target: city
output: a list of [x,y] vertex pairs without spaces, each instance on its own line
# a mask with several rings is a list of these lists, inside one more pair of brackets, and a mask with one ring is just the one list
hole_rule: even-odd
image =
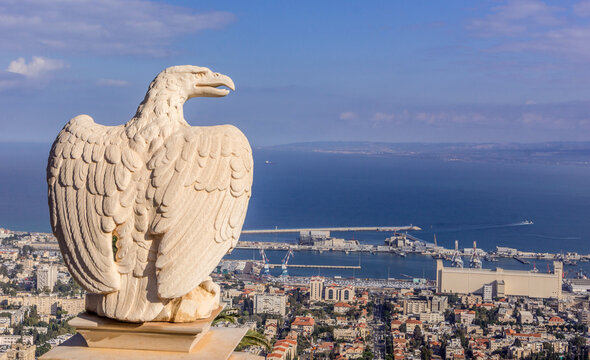
[[[553,274],[539,274],[529,271],[504,271],[500,273],[483,269],[446,267],[439,258],[436,262],[438,279],[358,279],[321,277],[270,276],[264,262],[223,260],[212,276],[222,286],[221,299],[225,309],[214,326],[245,326],[263,338],[262,343],[240,345],[238,350],[269,359],[465,359],[552,358],[566,353],[581,357],[589,351],[586,345],[590,320],[590,298],[585,288],[568,289],[562,281],[562,264],[556,261]],[[2,258],[1,335],[2,355],[9,359],[34,359],[71,337],[76,332],[66,321],[84,310],[84,293],[71,278],[61,259],[55,238],[51,234],[18,232],[2,229],[0,254]],[[522,282],[538,281],[525,290]],[[477,271],[489,273],[478,281]]]

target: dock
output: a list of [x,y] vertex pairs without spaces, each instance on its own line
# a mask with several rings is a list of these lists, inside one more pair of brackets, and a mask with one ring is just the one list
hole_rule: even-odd
[[529,261],[517,256],[513,256],[514,259],[523,264],[530,264],[530,262]]
[[298,233],[304,231],[319,231],[342,232],[372,231],[383,232],[413,231],[418,231],[422,230],[420,227],[411,225],[409,226],[385,226],[363,227],[337,227],[315,228],[291,228],[281,229],[277,228],[273,229],[246,230],[242,230],[241,234],[261,234],[284,233]]
[[[308,268],[329,269],[361,269],[361,265],[355,265],[351,266],[347,265],[323,265],[303,264],[286,264],[287,268]],[[281,264],[268,264],[270,268],[275,268],[284,266]]]

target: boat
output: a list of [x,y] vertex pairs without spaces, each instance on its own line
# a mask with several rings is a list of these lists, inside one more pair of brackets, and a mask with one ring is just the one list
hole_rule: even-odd
[[521,223],[524,225],[530,225],[534,224],[533,221],[529,220],[526,220]]

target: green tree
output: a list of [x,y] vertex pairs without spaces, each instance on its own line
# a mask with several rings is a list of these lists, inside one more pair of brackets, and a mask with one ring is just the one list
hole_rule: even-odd
[[246,347],[253,346],[259,346],[265,348],[267,352],[272,349],[270,344],[264,335],[257,332],[253,330],[248,330],[238,345],[237,349],[242,349]]

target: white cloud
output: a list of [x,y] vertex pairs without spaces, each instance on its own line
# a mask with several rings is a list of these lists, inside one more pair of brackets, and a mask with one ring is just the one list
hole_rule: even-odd
[[79,53],[117,54],[164,55],[169,51],[170,45],[177,37],[195,33],[203,30],[220,28],[233,21],[233,14],[218,11],[198,12],[188,8],[145,0],[105,0],[83,1],[64,0],[58,1],[32,0],[20,0],[18,1],[3,1],[0,7],[0,48],[21,51],[34,51],[57,50]]
[[339,118],[342,120],[353,120],[357,118],[359,116],[354,112],[342,112],[341,114],[340,112]]
[[574,13],[578,16],[584,17],[585,16],[590,16],[590,1],[586,0],[587,1],[582,1],[578,3],[573,6]]
[[[537,0],[524,0],[522,1],[510,1],[503,5],[494,8],[492,13],[482,18],[474,19],[469,23],[468,28],[476,35],[497,39],[497,43],[487,49],[498,52],[529,52],[546,53],[576,61],[587,62],[590,58],[590,23],[585,19],[580,19],[568,14],[563,8],[548,5],[544,2]],[[581,17],[590,15],[590,1],[585,0],[572,6],[571,13]]]
[[123,80],[109,79],[100,79],[97,81],[97,85],[101,86],[114,87],[123,87],[128,85],[129,84],[128,82]]
[[378,121],[391,121],[395,119],[395,115],[394,113],[390,113],[378,112],[373,115],[373,120]]
[[5,70],[12,73],[20,74],[30,78],[33,78],[41,76],[49,72],[58,70],[66,67],[66,64],[61,60],[45,58],[43,57],[33,56],[31,61],[28,64],[25,59],[21,57],[9,63],[8,68]]
[[508,35],[517,35],[525,32],[536,26],[555,26],[565,23],[557,14],[562,10],[558,7],[550,6],[543,2],[538,0],[522,0],[520,1],[509,1],[504,5],[498,6],[493,8],[493,13],[481,19],[475,19],[471,21],[469,28],[476,31],[481,35],[485,36]]

